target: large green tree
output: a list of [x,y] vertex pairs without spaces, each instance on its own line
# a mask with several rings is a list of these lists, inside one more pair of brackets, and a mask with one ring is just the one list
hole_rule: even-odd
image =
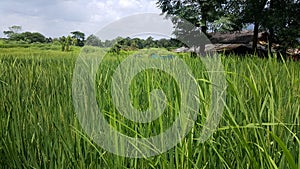
[[36,32],[24,32],[20,33],[20,32],[22,29],[22,27],[20,26],[12,26],[8,28],[10,30],[2,32],[10,39],[8,40],[17,41],[23,41],[29,43],[37,43],[35,42],[41,43],[45,43],[46,41],[46,40],[45,36],[40,33]]
[[[299,23],[300,19],[300,0],[225,0],[209,0],[211,1],[203,0],[158,0],[157,5],[161,9],[163,14],[177,16],[186,20],[193,24],[195,26],[201,28],[202,32],[206,33],[208,29],[215,31],[232,31],[239,30],[248,25],[253,25],[253,50],[257,50],[258,34],[260,29],[269,32],[269,48],[273,42],[279,43],[283,46],[292,46],[298,43],[297,39],[300,35]],[[180,30],[180,19],[173,20],[177,29]]]
[[85,40],[85,34],[83,32],[77,31],[73,31],[72,33],[71,31],[72,37],[73,38],[77,39],[77,41],[75,45],[78,46],[82,46],[80,47],[84,46]]
[[275,42],[281,44],[281,45],[285,51],[287,47],[292,47],[296,46],[300,43],[299,42],[296,38],[300,38],[300,0],[269,0],[267,4],[266,13],[262,23],[262,27],[268,31],[270,35],[269,38],[270,47],[273,42]]
[[254,24],[253,48],[255,51],[257,47],[258,35],[260,29],[269,33],[268,42],[269,40],[269,49],[271,49],[272,43],[276,42],[280,44],[284,48],[298,44],[296,39],[300,37],[300,28],[299,30],[300,22],[300,0],[245,0],[235,1],[231,0],[230,2],[240,9],[238,13],[235,9],[236,13],[234,17],[239,18],[237,24],[241,23],[246,24]]
[[[224,13],[223,8],[224,4],[226,4],[226,0],[173,0],[158,0],[157,5],[162,11],[163,14],[171,15],[180,17],[176,19],[182,18],[188,21],[197,27],[200,27],[202,32],[207,33],[208,27],[208,23],[211,23],[220,18]],[[172,21],[176,24],[181,21],[177,20]]]
[[[182,41],[185,41],[190,47],[194,45],[195,53],[205,54],[205,43],[203,36],[207,35],[209,24],[219,19],[225,14],[223,9],[225,4],[227,3],[226,0],[208,0],[210,1],[204,0],[158,0],[157,5],[162,11],[162,13],[172,17],[172,21],[175,26],[175,31],[174,33],[176,37]],[[184,21],[190,22],[188,23]],[[195,51],[199,49],[199,51]]]
[[41,43],[45,43],[46,41],[46,37],[40,33],[36,32],[24,32],[19,34],[18,34],[12,38],[14,39],[12,40],[21,41],[21,40],[29,43],[37,43],[35,42]]
[[[252,45],[253,50],[256,50],[257,46],[259,30],[260,25],[262,25],[264,21],[264,17],[266,14],[266,8],[268,1],[269,0],[242,0],[238,1],[231,1],[229,2],[233,5],[234,9],[237,7],[239,8],[239,12],[237,13],[237,10],[234,10],[238,15],[233,15],[236,17],[241,18],[235,23],[238,24],[253,24],[254,28],[253,29],[254,34],[253,35],[253,47]],[[232,8],[230,8],[227,10],[232,10]]]

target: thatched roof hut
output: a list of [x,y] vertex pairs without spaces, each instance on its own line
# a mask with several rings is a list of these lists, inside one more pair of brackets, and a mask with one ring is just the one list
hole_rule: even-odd
[[[253,31],[246,30],[246,31],[231,32],[223,33],[217,32],[219,33],[209,33],[208,36],[210,36],[210,39],[213,44],[250,44],[253,40],[253,35],[254,35]],[[263,32],[258,33],[258,37],[259,41],[267,41],[267,33]]]
[[[220,53],[229,54],[235,54],[240,55],[253,54],[254,52],[252,49],[253,33],[254,35],[253,31],[250,31],[246,30],[248,31],[243,31],[227,33],[209,33],[208,35],[210,40],[212,44],[207,44],[205,47],[205,51],[209,52],[210,51],[215,51]],[[263,57],[268,53],[267,47],[262,44],[267,44],[267,38],[268,34],[263,32],[260,32],[258,36],[257,54]],[[187,49],[183,47],[173,51],[176,52],[192,52],[194,51],[194,47],[190,49]]]

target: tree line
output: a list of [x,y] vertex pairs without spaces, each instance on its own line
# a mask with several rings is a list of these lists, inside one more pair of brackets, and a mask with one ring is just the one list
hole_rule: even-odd
[[85,35],[83,32],[77,31],[70,32],[70,35],[64,36],[57,38],[53,38],[49,37],[47,38],[42,34],[38,32],[22,32],[22,26],[19,26],[16,25],[9,27],[8,30],[2,32],[7,36],[7,40],[10,41],[28,44],[39,43],[57,43],[61,44],[62,48],[62,51],[69,51],[71,50],[70,46],[76,46],[83,47],[85,42]]
[[98,37],[94,35],[90,35],[87,39],[86,41],[86,45],[93,46],[103,47],[107,48],[111,48],[111,52],[117,52],[117,53],[121,50],[135,50],[147,48],[165,48],[170,50],[176,48],[181,47],[183,44],[179,41],[176,39],[170,38],[172,39],[160,39],[156,40],[152,37],[151,36],[146,39],[136,38],[131,38],[129,37],[125,38],[119,37],[115,39],[111,40],[101,41]]
[[47,38],[40,33],[36,32],[21,32],[23,27],[19,26],[12,26],[8,28],[9,30],[3,32],[7,37],[9,41],[14,41],[31,44],[34,43],[56,43],[61,45],[61,51],[70,51],[72,46],[77,46],[82,47],[87,45],[90,46],[98,47],[111,48],[110,52],[118,52],[121,50],[134,50],[146,48],[164,48],[171,49],[180,47],[184,44],[175,39],[162,39],[156,40],[152,37],[148,37],[147,39],[133,38],[128,37],[126,38],[118,37],[111,40],[107,40],[103,41],[93,34],[85,38],[85,33],[77,31],[70,32],[70,35],[64,36],[57,38],[50,38],[52,37]]

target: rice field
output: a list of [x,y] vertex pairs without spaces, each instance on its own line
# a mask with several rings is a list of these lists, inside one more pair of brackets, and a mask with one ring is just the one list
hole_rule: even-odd
[[[211,86],[206,83],[209,79],[200,58],[190,58],[189,55],[179,54],[191,70],[202,92],[201,99],[199,100],[200,108],[195,125],[185,138],[173,148],[162,154],[146,158],[131,158],[118,156],[107,151],[93,141],[84,131],[78,119],[73,105],[72,86],[73,73],[80,50],[76,49],[71,52],[61,52],[53,50],[43,50],[28,48],[8,48],[0,50],[0,168],[102,168],[164,168],[168,169],[199,168],[232,168],[251,169],[261,168],[300,169],[300,63],[273,59],[226,57],[222,57],[222,61],[225,71],[227,86],[225,107],[220,123],[209,140],[203,143],[200,140],[200,133],[206,118],[206,111],[209,107],[208,103],[211,93]],[[130,90],[131,103],[136,109],[145,110],[150,106],[149,99],[150,91],[158,88],[163,90],[168,101],[164,114],[156,120],[150,123],[135,123],[120,115],[115,107],[111,93],[112,75],[122,61],[134,52],[122,52],[118,55],[111,53],[107,55],[98,68],[95,82],[97,103],[107,122],[119,132],[132,137],[147,137],[159,134],[171,126],[178,114],[180,95],[176,82],[170,75],[158,70],[149,70],[141,72],[131,81]]]

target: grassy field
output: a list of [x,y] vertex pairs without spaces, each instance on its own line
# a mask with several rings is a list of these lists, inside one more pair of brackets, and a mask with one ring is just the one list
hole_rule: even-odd
[[[222,59],[226,73],[226,78],[228,85],[225,108],[221,122],[211,138],[203,144],[198,140],[205,118],[205,112],[207,108],[205,104],[200,109],[198,118],[192,131],[175,147],[163,154],[148,158],[126,158],[109,153],[93,142],[84,132],[76,116],[72,100],[72,84],[73,72],[80,50],[76,49],[67,53],[49,49],[17,48],[1,48],[0,56],[0,168],[168,168],[172,169],[195,168],[242,168],[263,168],[300,169],[300,62],[285,62],[274,59],[244,58],[232,57]],[[132,103],[135,107],[144,110],[149,106],[149,91],[155,88],[163,89],[170,103],[167,108],[167,113],[151,124],[135,124],[118,114],[112,102],[110,91],[111,76],[121,61],[133,52],[121,52],[120,57],[110,54],[104,59],[99,68],[96,82],[98,103],[108,122],[120,132],[132,136],[141,135],[145,137],[157,134],[172,124],[172,120],[176,115],[176,103],[179,97],[174,79],[169,75],[160,71],[151,70],[140,73],[132,82],[130,88]],[[202,81],[208,78],[200,59],[180,55],[189,66],[203,91],[203,100],[209,99],[211,94],[209,86]]]

